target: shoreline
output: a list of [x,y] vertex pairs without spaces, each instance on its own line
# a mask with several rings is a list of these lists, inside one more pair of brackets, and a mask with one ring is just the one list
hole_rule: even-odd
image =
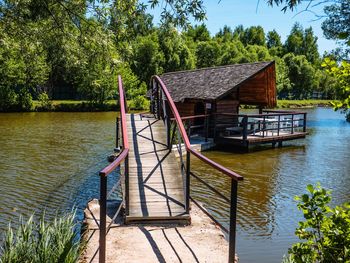
[[[0,111],[0,113],[9,113],[32,112],[103,112],[114,111],[119,110],[119,106],[115,100],[111,100],[107,101],[104,105],[95,105],[83,100],[52,100],[52,108],[41,108],[38,101],[33,101],[33,108],[30,110],[16,110]],[[331,103],[335,100],[278,100],[276,109],[295,109],[323,107],[332,107]],[[136,107],[133,105],[133,101],[129,101],[129,110],[135,110],[137,111],[148,110],[149,107]],[[250,105],[242,105],[241,109],[254,109],[257,107]]]

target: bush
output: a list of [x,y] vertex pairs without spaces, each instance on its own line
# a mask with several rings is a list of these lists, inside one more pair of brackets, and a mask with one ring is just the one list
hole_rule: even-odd
[[69,213],[60,218],[56,218],[50,222],[45,222],[44,215],[38,223],[33,222],[33,216],[31,216],[27,222],[24,222],[22,218],[20,218],[20,225],[15,234],[13,229],[9,226],[2,246],[0,250],[2,256],[0,258],[0,263],[14,263],[18,262],[25,263],[35,263],[58,262],[70,263],[77,262],[81,251],[80,245],[78,241],[74,223],[75,213]]
[[17,99],[17,94],[11,89],[7,87],[1,86],[0,87],[0,111],[6,111],[12,108],[13,108],[16,103]]
[[19,110],[28,111],[29,111],[32,109],[33,105],[32,95],[28,92],[28,90],[24,88],[22,88],[18,94],[17,101],[17,106]]
[[41,93],[40,93],[38,97],[39,106],[38,107],[39,110],[52,110],[53,106],[52,102],[49,97],[47,93],[45,92]]
[[305,242],[296,243],[289,250],[289,257],[287,262],[303,262],[307,263],[316,262],[350,262],[350,204],[346,203],[340,206],[333,208],[327,206],[331,200],[330,192],[322,188],[318,185],[315,187],[308,185],[307,187],[308,193],[297,197],[298,202],[298,209],[302,211],[304,216],[304,221],[299,222],[299,226],[296,230],[296,235]]

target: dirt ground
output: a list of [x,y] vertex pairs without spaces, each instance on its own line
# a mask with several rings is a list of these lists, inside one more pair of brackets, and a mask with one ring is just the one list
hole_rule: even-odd
[[[144,225],[139,224],[129,225],[122,224],[122,218],[117,218],[113,224],[107,236],[106,247],[106,262],[110,263],[119,262],[135,263],[176,262],[182,262],[186,263],[197,262],[223,263],[228,261],[228,243],[219,227],[214,224],[197,206],[192,203],[190,212],[191,218],[191,224],[186,226],[164,224],[162,225]],[[92,200],[88,204],[85,210],[85,222],[88,228],[85,237],[88,242],[86,250],[80,262],[98,262],[99,232],[97,222],[99,222],[99,205],[97,200]],[[118,204],[109,202],[108,211],[113,211]],[[107,222],[111,222],[111,217],[108,217]],[[113,215],[108,212],[107,214]]]

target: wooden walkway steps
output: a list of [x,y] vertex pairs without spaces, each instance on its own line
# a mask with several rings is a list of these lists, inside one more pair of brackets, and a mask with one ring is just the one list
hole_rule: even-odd
[[168,148],[166,144],[166,133],[164,123],[160,120],[155,119],[153,115],[131,114],[127,114],[127,129],[129,141],[129,213],[126,217],[126,223],[135,222],[147,222],[151,221],[170,222],[180,222],[184,223],[188,222],[190,217],[186,214],[185,205],[183,178],[179,164],[174,154]]

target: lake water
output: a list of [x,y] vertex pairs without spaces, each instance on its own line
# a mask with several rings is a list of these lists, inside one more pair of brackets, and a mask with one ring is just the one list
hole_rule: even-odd
[[[308,130],[310,134],[306,139],[288,142],[281,148],[259,150],[244,154],[214,151],[205,152],[206,156],[244,176],[244,181],[239,184],[238,199],[237,251],[242,263],[259,262],[273,263],[281,261],[282,256],[296,239],[294,233],[297,223],[301,218],[301,214],[296,208],[294,196],[304,193],[306,184],[319,182],[326,188],[333,190],[333,203],[337,204],[350,200],[350,124],[344,121],[344,116],[329,109],[317,108],[308,111]],[[0,114],[0,232],[4,233],[9,221],[17,222],[20,214],[27,216],[34,212],[40,214],[44,209],[49,217],[62,210],[68,210],[75,205],[79,209],[78,218],[82,217],[82,210],[89,199],[98,197],[99,185],[98,171],[107,164],[106,157],[113,150],[115,138],[115,121],[116,113],[20,113]],[[208,190],[193,180],[192,194],[204,203],[209,210],[223,223],[227,224],[229,207]],[[193,160],[193,169],[214,186],[229,196],[229,182],[224,176]]]

